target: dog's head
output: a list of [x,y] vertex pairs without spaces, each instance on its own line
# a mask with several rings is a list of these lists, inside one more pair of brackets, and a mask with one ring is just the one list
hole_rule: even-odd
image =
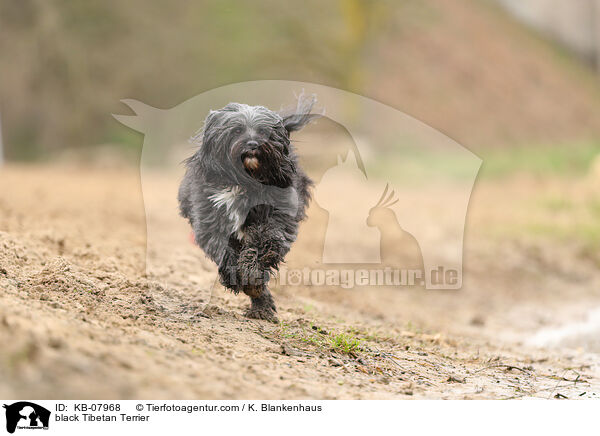
[[220,110],[211,111],[206,120],[201,136],[202,142],[200,150],[200,165],[214,177],[234,178],[238,182],[248,176],[263,184],[286,188],[291,184],[297,163],[293,147],[290,142],[290,133],[300,129],[318,115],[310,113],[315,101],[315,97],[305,98],[302,94],[295,109],[281,113],[274,112],[262,106],[252,106],[236,103],[230,103]]

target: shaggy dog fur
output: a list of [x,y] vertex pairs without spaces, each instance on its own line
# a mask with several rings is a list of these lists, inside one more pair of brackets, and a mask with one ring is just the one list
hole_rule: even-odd
[[194,155],[186,161],[187,170],[179,190],[180,213],[191,223],[196,242],[217,265],[221,283],[236,293],[245,292],[251,299],[251,306],[245,316],[277,322],[275,305],[267,285],[270,277],[278,268],[297,236],[299,222],[305,218],[305,209],[310,199],[309,189],[312,182],[299,166],[297,156],[290,141],[290,133],[300,129],[317,115],[310,113],[316,98],[301,95],[295,110],[279,114],[264,107],[232,103],[217,111],[211,111],[205,121],[204,129],[194,138],[202,142]]

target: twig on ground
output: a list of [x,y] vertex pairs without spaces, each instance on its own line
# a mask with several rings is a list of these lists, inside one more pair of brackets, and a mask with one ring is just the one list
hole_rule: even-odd
[[503,364],[496,364],[494,365],[490,365],[483,368],[481,368],[473,372],[472,374],[475,374],[491,368],[505,368],[509,370],[515,369],[524,373],[528,375],[532,375],[531,371],[524,368],[521,368],[513,365]]

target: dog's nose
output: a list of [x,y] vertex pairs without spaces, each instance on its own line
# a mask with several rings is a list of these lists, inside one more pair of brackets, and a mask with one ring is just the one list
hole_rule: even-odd
[[257,141],[253,140],[251,140],[246,143],[247,147],[254,149],[258,148],[259,145]]

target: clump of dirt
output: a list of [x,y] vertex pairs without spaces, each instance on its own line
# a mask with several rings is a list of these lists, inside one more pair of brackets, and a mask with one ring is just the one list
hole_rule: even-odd
[[98,296],[103,294],[102,290],[106,287],[104,284],[87,278],[86,274],[83,274],[78,268],[71,264],[63,258],[57,258],[49,261],[40,272],[34,275],[31,279],[28,284],[33,291],[43,292],[45,290],[49,290],[52,292],[60,292],[71,293],[69,292],[88,293]]

